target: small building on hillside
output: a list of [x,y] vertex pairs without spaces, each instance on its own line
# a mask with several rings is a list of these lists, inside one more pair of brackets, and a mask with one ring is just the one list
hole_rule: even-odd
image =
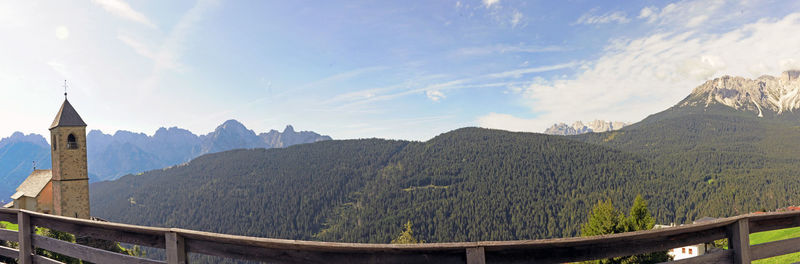
[[[695,257],[706,254],[708,252],[715,249],[713,246],[708,243],[704,243],[700,244],[690,245],[671,249],[667,252],[674,260],[678,260],[690,258]],[[716,220],[716,218],[708,217],[704,217],[693,222],[694,224],[699,223],[711,221]],[[675,227],[674,223],[669,225],[655,225],[653,229],[662,228]]]
[[678,260],[695,257],[705,254],[707,246],[706,244],[696,244],[698,245],[693,245],[670,249],[668,252],[669,255],[673,257],[673,260]]
[[86,137],[86,124],[66,98],[49,129],[51,133],[51,148],[52,170],[34,170],[16,190],[16,193],[11,196],[13,201],[3,207],[29,210],[50,214],[86,219],[90,218],[88,177],[87,160]]

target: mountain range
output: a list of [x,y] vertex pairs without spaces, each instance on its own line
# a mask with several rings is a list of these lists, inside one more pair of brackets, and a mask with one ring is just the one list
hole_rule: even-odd
[[611,131],[620,129],[627,125],[626,123],[622,122],[617,122],[598,120],[593,121],[585,123],[578,121],[574,122],[571,126],[564,123],[558,123],[545,130],[543,134],[556,135],[575,135],[594,132],[598,133],[603,132]]
[[608,198],[619,208],[627,208],[637,194],[644,195],[658,223],[687,223],[705,216],[722,217],[752,212],[765,208],[779,208],[800,203],[800,125],[800,115],[795,99],[800,83],[797,71],[788,71],[777,77],[763,76],[754,80],[727,76],[708,81],[672,107],[618,130],[567,136],[512,132],[475,128],[464,128],[445,133],[425,142],[394,141],[377,139],[328,141],[279,149],[230,151],[204,155],[183,165],[91,185],[93,214],[114,221],[135,224],[179,227],[234,234],[293,239],[308,239],[329,241],[386,243],[402,231],[404,223],[411,221],[416,238],[430,242],[531,239],[577,236],[593,204]]
[[[204,154],[243,148],[281,148],[299,144],[330,140],[332,138],[309,131],[296,132],[290,124],[282,132],[275,130],[257,134],[236,120],[228,120],[208,134],[198,136],[187,130],[175,127],[158,129],[152,136],[126,131],[118,131],[112,135],[106,134],[98,130],[93,130],[87,133],[87,145],[88,165],[91,182],[117,179],[121,176],[180,164]],[[49,145],[43,136],[36,134],[25,135],[17,131],[11,137],[0,139],[0,180],[7,184],[0,185],[0,201],[7,200],[14,190],[32,171],[32,161],[36,161],[39,169],[47,169],[51,166]]]

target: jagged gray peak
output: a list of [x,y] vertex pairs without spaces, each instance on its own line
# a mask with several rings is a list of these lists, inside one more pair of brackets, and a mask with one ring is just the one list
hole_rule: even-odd
[[697,87],[685,100],[678,104],[678,107],[695,106],[709,107],[714,104],[720,104],[744,111],[752,112],[761,117],[768,113],[778,115],[800,109],[800,71],[796,70],[784,71],[779,77],[764,75],[754,80],[741,77],[725,76],[711,80]]
[[87,148],[90,173],[90,178],[95,177],[100,180],[111,180],[126,174],[161,168],[184,163],[200,155],[236,149],[249,148],[280,148],[298,144],[311,143],[332,138],[308,131],[295,132],[293,127],[287,126],[283,133],[273,130],[268,133],[257,134],[236,120],[228,120],[206,135],[197,135],[187,130],[175,127],[158,129],[153,136],[125,131],[118,131],[112,135],[105,134],[98,130],[89,131]]
[[544,131],[545,134],[556,135],[575,135],[593,132],[605,132],[620,129],[627,125],[626,123],[622,122],[618,122],[599,120],[596,120],[585,123],[581,121],[577,121],[570,125],[563,123],[559,123],[555,124],[549,128]]

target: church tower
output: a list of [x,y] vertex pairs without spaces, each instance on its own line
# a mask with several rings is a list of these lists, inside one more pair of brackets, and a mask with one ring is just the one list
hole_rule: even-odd
[[90,218],[89,194],[86,139],[86,124],[66,98],[49,129],[51,133],[52,180],[53,208],[54,214],[64,216],[88,219]]

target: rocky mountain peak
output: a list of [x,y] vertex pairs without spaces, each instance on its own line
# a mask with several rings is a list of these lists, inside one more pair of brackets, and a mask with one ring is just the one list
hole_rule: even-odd
[[9,137],[0,139],[0,148],[4,147],[3,146],[15,143],[25,142],[30,143],[47,148],[50,147],[46,140],[42,135],[32,133],[27,135],[21,132],[15,132]]
[[600,120],[594,120],[586,123],[579,121],[574,122],[571,126],[564,123],[558,123],[545,130],[544,134],[557,135],[575,135],[593,132],[605,132],[620,129],[627,125],[626,123],[622,122],[616,122]]
[[778,115],[800,109],[800,71],[796,70],[784,71],[779,77],[765,75],[755,79],[749,79],[741,77],[725,76],[710,80],[694,89],[690,96],[680,103],[678,107],[693,106],[699,106],[708,107],[714,104],[722,104],[738,110],[752,112],[761,117],[774,114]]

